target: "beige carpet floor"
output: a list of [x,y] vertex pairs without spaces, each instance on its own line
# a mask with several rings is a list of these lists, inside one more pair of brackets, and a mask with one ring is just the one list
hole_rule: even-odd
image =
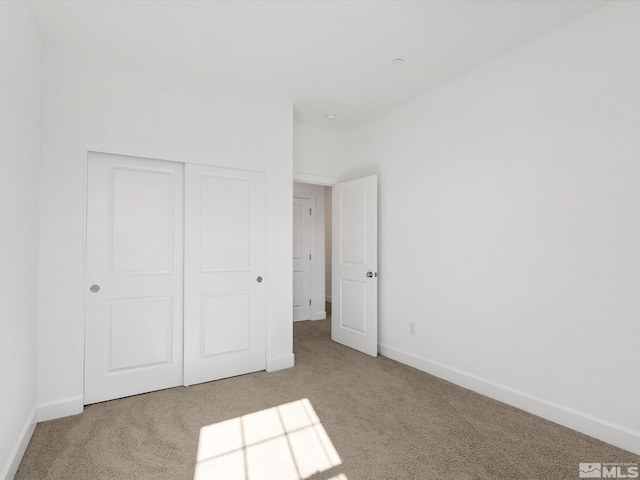
[[[577,479],[579,462],[640,462],[639,457],[383,357],[373,358],[331,342],[329,321],[300,322],[294,325],[295,368],[272,373],[262,372],[185,388],[180,387],[88,406],[81,415],[39,423],[15,479],[89,480],[150,479],[218,480],[223,478],[268,479],[307,478],[311,480],[406,479],[551,479]],[[274,439],[278,431],[290,432]]]

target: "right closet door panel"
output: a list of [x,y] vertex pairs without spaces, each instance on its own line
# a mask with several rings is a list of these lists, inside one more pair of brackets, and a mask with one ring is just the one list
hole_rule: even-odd
[[243,374],[265,369],[266,263],[266,177],[265,173],[191,164],[185,164],[185,199],[184,354],[184,384],[189,385]]

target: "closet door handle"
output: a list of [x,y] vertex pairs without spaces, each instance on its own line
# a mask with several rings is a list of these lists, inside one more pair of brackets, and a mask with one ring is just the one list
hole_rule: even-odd
[[262,276],[258,276],[257,278],[257,282],[260,283],[263,281],[263,277]]

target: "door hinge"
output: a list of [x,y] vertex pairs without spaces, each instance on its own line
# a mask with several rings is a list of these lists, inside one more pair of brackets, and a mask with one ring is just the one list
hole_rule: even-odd
[[311,299],[309,299],[309,305],[311,305]]
[[309,254],[309,260],[313,259],[312,258],[311,254]]
[[312,215],[312,209],[310,207],[309,211],[309,214]]

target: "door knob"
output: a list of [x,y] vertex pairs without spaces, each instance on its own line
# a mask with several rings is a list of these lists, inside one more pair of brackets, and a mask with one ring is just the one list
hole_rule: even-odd
[[100,286],[95,284],[90,287],[90,291],[93,293],[95,293],[99,292],[100,288]]
[[366,277],[369,278],[373,278],[374,275],[373,272],[369,271],[368,273],[367,271]]
[[257,282],[260,283],[263,281],[263,277],[262,276],[258,276],[257,278]]

